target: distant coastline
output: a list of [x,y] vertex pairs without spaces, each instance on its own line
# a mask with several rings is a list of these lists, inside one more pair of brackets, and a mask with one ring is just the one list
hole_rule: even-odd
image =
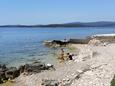
[[0,27],[115,27],[115,22],[101,21],[97,22],[88,22],[84,23],[80,22],[66,23],[60,24],[54,24],[40,25],[0,25]]

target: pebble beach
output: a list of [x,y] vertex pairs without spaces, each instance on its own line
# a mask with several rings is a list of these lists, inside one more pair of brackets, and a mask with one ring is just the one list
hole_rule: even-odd
[[22,74],[17,78],[15,79],[15,83],[12,83],[12,86],[46,86],[48,86],[44,84],[58,84],[55,86],[110,86],[111,82],[112,79],[115,73],[115,50],[115,43],[110,43],[106,45],[106,46],[102,44],[97,45],[91,44],[72,44],[71,46],[76,48],[76,50],[80,50],[79,54],[76,56],[74,56],[74,60],[70,61],[66,61],[63,63],[62,63],[55,65],[55,69],[57,70],[53,70],[45,71],[40,73],[28,75],[26,76],[23,74]]

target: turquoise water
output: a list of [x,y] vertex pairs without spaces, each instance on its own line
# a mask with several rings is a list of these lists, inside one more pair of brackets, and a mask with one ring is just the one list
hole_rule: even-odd
[[103,28],[89,27],[87,28],[0,28],[0,63],[6,64],[12,66],[16,66],[20,64],[22,64],[33,61],[41,59],[42,60],[46,62],[53,62],[53,60],[55,60],[53,52],[55,52],[55,50],[48,48],[42,44],[44,40],[49,40],[58,39],[62,40],[66,38],[66,39],[75,38],[82,38],[96,34],[113,33],[115,33],[115,28]]

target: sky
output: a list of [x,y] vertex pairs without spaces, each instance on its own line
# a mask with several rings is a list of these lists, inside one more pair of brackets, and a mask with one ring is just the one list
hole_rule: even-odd
[[9,25],[18,24],[24,24],[28,25],[41,24],[61,23],[78,22],[86,22],[103,21],[115,21],[115,0],[0,0],[0,25],[6,25],[11,24]]

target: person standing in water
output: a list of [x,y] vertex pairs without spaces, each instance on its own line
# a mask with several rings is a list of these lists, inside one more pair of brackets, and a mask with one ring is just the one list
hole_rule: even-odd
[[61,59],[59,60],[64,61],[64,51],[65,50],[61,49],[59,58],[57,59]]
[[64,51],[65,50],[61,49],[61,54],[59,55],[61,55],[60,57],[63,61],[64,59]]

